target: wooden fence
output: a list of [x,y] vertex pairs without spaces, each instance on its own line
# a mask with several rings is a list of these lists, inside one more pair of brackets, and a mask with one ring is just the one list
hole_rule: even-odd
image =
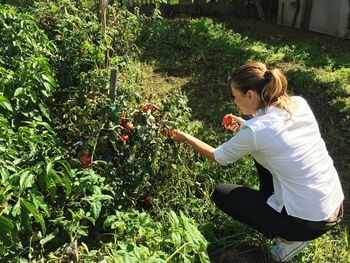
[[257,17],[265,21],[266,17],[261,4],[261,0],[253,0],[249,1],[245,0],[165,0],[165,2],[160,3],[159,1],[151,0],[121,0],[123,5],[127,6],[131,10],[136,7],[139,7],[140,12],[146,14],[151,14],[153,9],[158,2],[158,7],[162,14],[166,14],[175,13],[191,15],[202,15],[215,16],[234,15],[240,17],[244,16],[247,17]]

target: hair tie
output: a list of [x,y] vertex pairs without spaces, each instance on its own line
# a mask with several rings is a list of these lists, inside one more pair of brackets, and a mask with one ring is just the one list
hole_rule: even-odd
[[272,74],[273,73],[269,70],[266,70],[263,76],[265,81],[265,83],[267,83],[271,80]]

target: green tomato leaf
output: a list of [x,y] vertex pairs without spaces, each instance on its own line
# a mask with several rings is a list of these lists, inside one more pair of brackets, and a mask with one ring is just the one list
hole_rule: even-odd
[[20,210],[20,199],[21,201],[20,197],[17,202],[13,207],[11,211],[11,215],[15,217],[19,215],[20,215],[21,211]]
[[40,208],[45,212],[46,216],[48,216],[50,215],[48,206],[44,200],[44,199],[40,192],[34,190],[30,192],[33,194],[31,194],[33,203],[35,206],[36,207]]
[[46,106],[42,103],[38,103],[39,108],[41,112],[44,116],[45,117],[49,120],[51,120],[50,115],[50,113],[48,107]]
[[71,194],[72,190],[72,183],[69,177],[70,176],[64,175],[63,177],[64,185],[66,189],[66,196],[69,196]]
[[0,106],[1,106],[6,109],[12,112],[13,110],[11,103],[9,101],[6,97],[2,96],[0,96]]
[[94,202],[91,205],[91,211],[92,217],[96,220],[97,220],[101,212],[102,206],[102,204],[99,200]]
[[14,97],[17,97],[19,95],[24,94],[24,88],[20,87],[21,88],[17,88],[14,93]]
[[0,229],[4,230],[8,232],[12,230],[15,226],[11,220],[3,216],[0,216]]
[[41,228],[44,234],[45,234],[46,231],[46,227],[44,219],[41,214],[40,214],[38,210],[34,205],[34,204],[27,200],[23,199],[21,199],[21,203],[25,209],[26,209],[32,214],[35,219],[41,226]]
[[22,171],[20,174],[20,179],[19,183],[20,187],[20,191],[22,191],[27,188],[32,186],[34,182],[34,179],[35,175],[32,171],[28,169],[29,170]]
[[48,131],[53,132],[53,130],[49,124],[45,122],[40,121],[35,124],[39,125],[44,126]]
[[14,223],[9,219],[3,216],[0,216],[0,239],[1,243],[8,245],[13,244],[14,240],[16,237],[16,229]]

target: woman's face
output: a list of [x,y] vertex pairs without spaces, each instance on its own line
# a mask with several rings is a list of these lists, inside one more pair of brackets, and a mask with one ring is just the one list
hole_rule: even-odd
[[243,93],[232,85],[231,87],[232,93],[234,97],[234,102],[240,110],[244,115],[252,115],[256,113],[260,100],[260,98],[254,91],[250,90],[245,94]]

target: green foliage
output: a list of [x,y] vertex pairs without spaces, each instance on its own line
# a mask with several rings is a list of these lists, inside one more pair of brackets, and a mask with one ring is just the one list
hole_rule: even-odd
[[0,7],[0,23],[2,44],[0,48],[0,70],[5,77],[1,80],[0,90],[1,98],[1,105],[10,112],[4,113],[8,116],[11,115],[15,124],[20,126],[20,122],[26,120],[34,118],[39,121],[50,118],[50,114],[47,105],[52,97],[52,93],[55,86],[55,81],[53,77],[51,68],[46,57],[52,54],[54,47],[42,30],[39,29],[33,17],[25,14],[17,14],[15,9]]
[[[174,211],[166,212],[165,219],[162,223],[154,221],[146,212],[131,211],[129,212],[116,212],[115,215],[110,215],[104,223],[104,228],[114,233],[115,239],[113,243],[106,243],[104,249],[106,254],[105,259],[117,262],[210,262],[206,252],[207,242],[190,219],[180,212],[180,216],[177,216]],[[90,258],[95,252],[93,250],[90,254]]]
[[62,153],[57,147],[58,143],[53,131],[49,124],[42,120],[50,120],[50,113],[47,104],[51,102],[53,89],[55,84],[51,68],[46,57],[51,55],[54,48],[44,33],[39,29],[33,17],[25,14],[17,13],[15,9],[0,5],[1,12],[0,21],[2,44],[0,48],[1,66],[1,72],[5,74],[1,79],[0,94],[2,108],[0,113],[1,153],[1,207],[2,222],[0,243],[2,244],[1,257],[7,258],[14,247],[20,249],[27,245],[28,239],[20,240],[24,236],[40,233],[45,236],[47,226],[45,219],[50,215],[45,197],[47,193],[54,194],[58,186],[68,187],[62,178],[60,173],[53,170],[53,164],[60,161]]

